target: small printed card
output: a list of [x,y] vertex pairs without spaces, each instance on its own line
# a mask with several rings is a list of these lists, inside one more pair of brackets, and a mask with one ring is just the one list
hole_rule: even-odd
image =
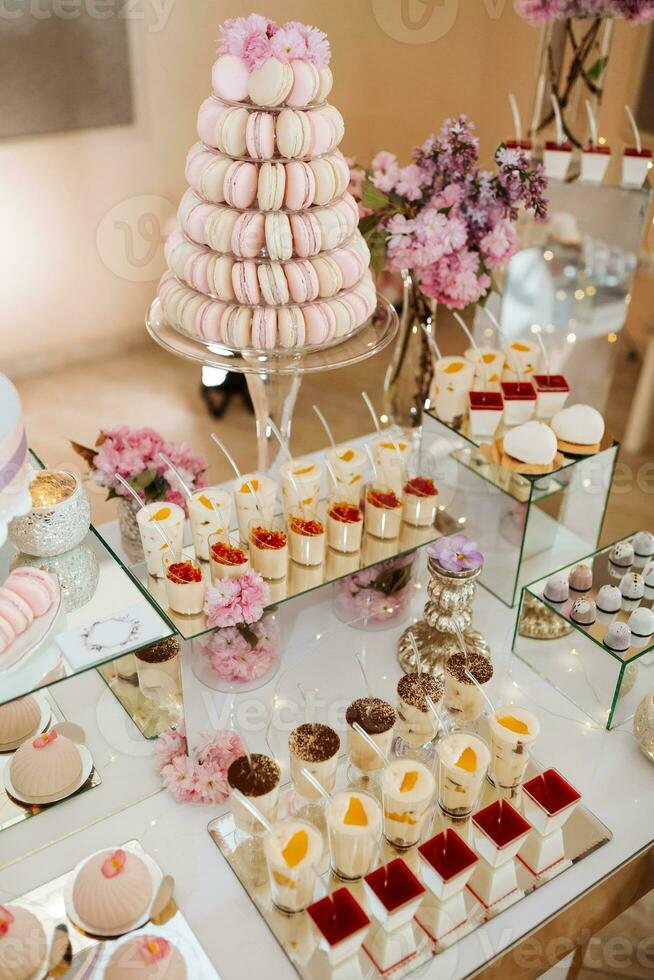
[[145,604],[137,604],[105,617],[59,635],[56,640],[61,651],[73,670],[83,669],[94,663],[122,655],[169,635],[170,631],[164,622],[151,607]]

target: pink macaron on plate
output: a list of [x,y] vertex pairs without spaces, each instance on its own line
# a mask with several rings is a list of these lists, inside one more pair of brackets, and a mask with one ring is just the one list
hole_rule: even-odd
[[4,676],[23,663],[26,657],[34,653],[43,643],[53,628],[61,610],[62,602],[61,591],[56,579],[56,594],[51,606],[43,615],[36,617],[28,628],[17,636],[11,644],[0,657],[0,677]]

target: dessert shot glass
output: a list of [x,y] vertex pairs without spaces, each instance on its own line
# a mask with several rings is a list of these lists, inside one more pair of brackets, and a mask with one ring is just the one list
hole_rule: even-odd
[[288,518],[288,528],[289,550],[291,560],[302,566],[318,566],[323,563],[326,545],[326,533],[325,526],[315,510],[302,509],[290,511]]
[[[245,796],[251,799],[265,818],[272,824],[276,818],[280,791],[281,769],[276,760],[269,755],[254,753],[249,756],[245,755],[238,757],[230,766],[227,773],[227,780],[230,787],[238,790]],[[235,796],[230,802],[236,828],[245,835],[253,837],[262,837],[267,831]]]
[[375,483],[366,486],[365,503],[365,527],[367,534],[382,540],[395,540],[399,536],[402,518],[402,511],[403,507],[401,495],[387,485]]
[[359,790],[349,789],[338,793],[326,804],[325,811],[330,852],[331,867],[334,874],[345,880],[357,880],[370,871],[376,857],[382,825],[382,811],[379,803],[371,794]]
[[429,769],[418,760],[394,759],[384,770],[381,777],[384,837],[394,848],[405,849],[412,847],[419,842],[429,821],[436,788],[434,777]]
[[196,560],[209,561],[209,540],[211,536],[228,532],[230,527],[232,512],[232,496],[223,490],[215,487],[209,487],[198,491],[191,496],[188,502],[188,511]]
[[264,526],[255,520],[251,522],[249,533],[249,558],[251,567],[266,579],[275,580],[281,580],[287,576],[289,556],[288,535],[284,528],[285,524],[282,518],[274,518],[270,525]]
[[206,585],[204,581],[202,568],[198,562],[184,555],[174,556],[167,556],[163,559],[166,568],[165,585],[167,602],[171,610],[177,614],[189,616],[196,616],[203,612]]
[[232,543],[228,535],[224,533],[211,534],[208,540],[209,562],[212,582],[227,579],[237,578],[250,569],[248,553],[236,544]]
[[268,871],[271,897],[274,905],[281,910],[288,913],[296,913],[304,910],[313,902],[316,882],[318,876],[317,869],[323,853],[323,843],[322,836],[317,829],[310,824],[299,820],[284,820],[274,824],[272,834],[267,835],[264,841],[264,850]]
[[538,720],[531,712],[516,706],[505,706],[497,709],[489,719],[491,754],[491,763],[489,769],[489,777],[499,789],[512,789],[521,785],[524,779],[531,753],[531,746],[538,736],[540,727]]
[[327,512],[327,539],[330,549],[343,554],[355,554],[360,552],[362,544],[363,524],[363,515],[357,503],[353,503],[342,497],[338,496],[329,498]]
[[438,783],[438,801],[440,809],[449,816],[456,818],[468,818],[477,808],[491,760],[490,750],[486,742],[477,735],[465,732],[455,732],[438,742],[438,761],[437,765]]

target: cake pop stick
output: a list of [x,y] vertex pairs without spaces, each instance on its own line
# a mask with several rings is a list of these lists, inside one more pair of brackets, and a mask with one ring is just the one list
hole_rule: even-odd
[[639,130],[635,118],[631,109],[628,105],[625,105],[625,111],[633,131],[637,150],[639,154],[642,152],[642,144]]
[[241,805],[250,812],[253,817],[260,823],[269,834],[273,834],[273,828],[271,824],[254,803],[238,789],[234,788],[231,791],[232,797],[238,800]]
[[[465,676],[477,687],[493,714],[495,713],[495,707],[482,687],[478,682],[467,666],[464,669]],[[457,623],[453,621],[454,632],[457,638],[460,648],[464,655],[467,665],[468,655],[468,651],[465,639]]]
[[[143,501],[140,497],[127,481],[123,477],[118,474],[115,474],[115,478],[129,493],[137,503],[141,510],[145,505]],[[155,526],[168,548],[175,557],[176,553],[171,541],[161,527],[158,521],[154,521]]]
[[590,100],[586,99],[585,101],[585,105],[588,118],[591,136],[591,145],[596,146],[598,143],[598,134],[597,123]]
[[336,444],[330,427],[324,415],[318,406],[314,404],[313,409],[320,421],[330,441],[332,448],[336,448]]
[[[215,433],[211,433],[211,439],[216,443],[223,453],[234,471],[238,480],[244,480],[238,466],[224,444]],[[263,516],[263,508],[259,497],[251,481],[247,479],[246,484],[250,492],[253,496],[260,514]]]
[[[362,391],[362,397],[369,411],[378,434],[381,435],[382,433],[381,427],[375,410],[370,398],[366,392]],[[397,440],[390,434],[389,439],[400,461],[400,465],[403,465],[403,458]]]
[[522,126],[520,114],[516,98],[513,93],[509,93],[508,97],[511,109],[513,119],[515,136],[516,141],[519,145],[522,141]]
[[421,324],[421,328],[423,333],[427,340],[429,345],[433,352],[440,361],[442,355],[440,350],[435,339],[432,335],[427,328],[425,324]]
[[556,141],[558,145],[562,145],[565,141],[562,115],[560,109],[559,103],[556,95],[552,92],[550,96],[556,122]]
[[333,799],[332,795],[328,792],[311,772],[306,767],[301,770],[301,774],[313,787],[320,795],[325,802],[329,802]]
[[355,731],[361,736],[384,764],[387,767],[389,763],[389,759],[383,751],[358,722],[354,722],[352,726]]

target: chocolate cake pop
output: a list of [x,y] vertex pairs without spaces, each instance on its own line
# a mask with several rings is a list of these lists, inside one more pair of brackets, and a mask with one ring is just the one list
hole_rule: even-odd
[[619,587],[606,584],[601,587],[597,595],[596,604],[598,611],[603,613],[612,614],[616,613],[620,610],[622,602],[622,596]]
[[639,531],[632,540],[635,557],[642,559],[650,559],[654,554],[654,535],[648,531]]
[[573,568],[569,575],[569,587],[576,592],[586,592],[592,587],[593,575],[591,567],[585,564],[581,563]]
[[628,623],[633,636],[642,639],[650,637],[654,632],[654,611],[648,607],[643,606],[632,612],[629,618]]
[[591,625],[596,621],[597,615],[597,611],[595,601],[591,599],[578,599],[573,604],[570,613],[570,617],[572,621],[580,625]]
[[545,586],[543,595],[549,601],[555,603],[561,603],[566,601],[569,596],[569,584],[567,578],[562,574],[556,574],[549,578]]
[[633,564],[634,556],[634,550],[630,541],[622,541],[616,543],[612,548],[609,554],[609,560],[616,566],[627,568]]
[[611,622],[608,627],[604,639],[605,645],[610,649],[616,652],[624,652],[628,650],[631,644],[631,632],[630,628],[626,623],[620,622]]
[[634,601],[642,599],[644,595],[644,582],[643,578],[640,574],[633,572],[629,572],[622,577],[620,584],[620,589],[623,599]]

